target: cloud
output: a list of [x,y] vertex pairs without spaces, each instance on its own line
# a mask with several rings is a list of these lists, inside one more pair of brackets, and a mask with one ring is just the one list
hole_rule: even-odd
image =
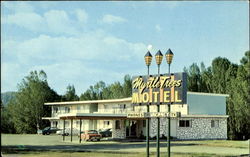
[[20,83],[21,80],[24,76],[23,70],[18,63],[2,62],[1,65],[1,90],[4,91],[9,91],[15,89],[17,89],[17,83]]
[[127,20],[119,16],[109,15],[111,14],[107,14],[103,16],[102,21],[102,22],[110,24],[117,23],[123,23],[127,21]]
[[45,59],[45,60],[54,58],[56,56],[58,60],[76,59],[87,60],[92,60],[111,61],[114,57],[118,60],[129,59],[138,55],[138,48],[143,49],[147,46],[141,43],[131,43],[123,39],[113,36],[102,31],[93,31],[95,32],[86,33],[76,37],[54,37],[47,35],[41,35],[38,37],[23,41],[20,42],[8,41],[3,42],[3,53],[11,53],[11,55],[17,56],[19,60],[23,62],[27,62],[27,59]]
[[23,28],[25,28],[29,30],[34,31],[44,30],[43,27],[44,29],[46,25],[43,17],[35,13],[31,12],[32,13],[18,13],[6,16],[7,17],[3,17],[3,24],[13,24]]
[[63,33],[73,34],[77,34],[77,31],[74,26],[74,22],[70,20],[69,16],[68,15],[65,11],[59,10],[50,10],[44,14],[44,18],[50,31],[50,32]]
[[0,3],[4,6],[3,7],[8,9],[13,12],[17,13],[32,12],[34,11],[34,9],[32,5],[31,5],[27,2],[21,1],[15,2],[11,1],[13,2],[8,2],[4,1],[6,2],[2,2]]
[[159,24],[155,25],[155,27],[156,31],[160,32],[162,29],[160,25]]
[[[142,43],[135,43],[127,41],[121,38],[118,38],[101,30],[91,32],[82,34],[78,36],[68,37],[43,35],[22,41],[11,41],[13,40],[4,41],[2,47],[3,58],[2,62],[7,63],[11,61],[11,64],[6,64],[5,67],[13,70],[5,70],[4,73],[10,71],[9,75],[2,75],[4,82],[4,89],[14,88],[12,84],[16,85],[24,75],[28,75],[31,70],[38,70],[43,69],[47,74],[50,83],[57,92],[65,91],[67,84],[74,84],[78,90],[78,94],[82,93],[85,90],[91,85],[98,81],[102,80],[106,82],[111,83],[118,80],[122,80],[125,74],[131,74],[138,72],[140,68],[135,66],[137,64],[143,65],[144,61],[143,57],[146,50],[146,45]],[[21,68],[20,72],[15,66]],[[17,78],[15,79],[10,79],[8,78]],[[15,65],[10,65],[15,63]]]
[[34,12],[20,12],[8,15],[3,16],[2,18],[3,24],[17,25],[18,26],[25,29],[39,33],[52,33],[57,35],[60,34],[76,35],[79,34],[78,26],[84,26],[82,25],[87,23],[88,15],[83,9],[79,9],[75,11],[75,13],[71,16],[75,16],[77,20],[73,20],[73,18],[69,16],[70,15],[66,12],[62,10],[50,10],[46,12],[42,15],[39,14]]
[[88,15],[85,10],[81,9],[77,9],[76,12],[76,16],[79,22],[82,23],[86,23],[88,19]]

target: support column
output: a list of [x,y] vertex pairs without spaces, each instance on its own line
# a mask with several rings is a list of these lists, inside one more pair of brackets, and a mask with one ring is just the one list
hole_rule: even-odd
[[[168,157],[170,157],[170,146],[171,148],[170,143],[171,129],[171,118],[172,117],[168,116],[168,135],[167,139],[168,143],[167,146],[168,144]],[[170,114],[171,110],[171,103],[169,103],[168,106],[168,111]]]
[[79,143],[81,143],[81,131],[82,123],[82,119],[80,119],[80,127],[79,131],[80,129],[79,136]]
[[[157,157],[160,157],[160,119],[161,118],[157,117]],[[160,104],[157,104],[157,112],[160,112]]]
[[72,141],[72,134],[73,130],[72,132],[73,123],[73,119],[71,119],[71,143]]
[[63,119],[63,141],[65,141],[65,119]]
[[[146,150],[146,156],[149,157],[149,146],[150,142],[149,144],[150,135],[150,131],[149,133],[150,128],[149,123],[150,118],[147,118],[146,121],[146,139],[147,137],[146,142],[147,140],[146,145],[147,149]],[[149,111],[149,105],[147,105],[147,114]]]
[[[161,118],[157,117],[157,157],[160,157],[160,119]],[[157,112],[160,112],[160,104],[158,101],[157,106]],[[158,77],[160,77],[160,64],[158,64]]]

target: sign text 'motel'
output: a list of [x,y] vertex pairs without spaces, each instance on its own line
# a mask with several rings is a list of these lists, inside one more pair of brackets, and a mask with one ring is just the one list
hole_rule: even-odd
[[157,76],[159,75],[141,76],[133,77],[132,80],[132,104],[135,105],[146,105],[149,103],[153,105],[156,105],[157,103],[164,104],[172,103],[175,104],[186,104],[187,90],[186,80],[187,78],[186,73],[173,73],[175,74],[167,75],[168,74]]

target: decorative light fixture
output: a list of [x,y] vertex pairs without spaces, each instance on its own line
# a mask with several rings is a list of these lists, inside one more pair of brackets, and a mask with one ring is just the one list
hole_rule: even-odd
[[151,63],[152,59],[152,56],[149,50],[144,57],[146,65],[149,67]]
[[174,55],[172,51],[170,50],[172,49],[168,49],[168,50],[165,55],[166,57],[167,62],[169,65],[173,62],[172,61]]
[[163,56],[160,50],[159,49],[155,56],[156,60],[156,64],[159,66],[161,64],[163,57]]

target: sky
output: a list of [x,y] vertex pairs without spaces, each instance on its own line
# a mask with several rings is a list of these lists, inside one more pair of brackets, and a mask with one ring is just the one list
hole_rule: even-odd
[[[153,45],[151,52],[153,57],[159,49],[164,54],[170,48],[174,54],[173,61],[171,65],[171,72],[182,72],[184,67],[188,67],[193,63],[199,63],[204,62],[205,66],[210,66],[213,59],[220,56],[228,58],[231,62],[239,64],[241,59],[249,48],[249,5],[247,1],[205,1],[207,2],[195,1],[188,2],[180,1],[163,1],[159,2],[149,1],[129,1],[125,2],[115,1],[80,1],[76,2],[68,1],[46,1],[42,2],[36,1],[18,1],[1,2],[1,92],[18,91],[17,84],[21,83],[22,79],[34,70],[44,70],[47,74],[49,86],[59,94],[65,94],[67,85],[74,85],[78,96],[92,85],[101,80],[109,84],[118,81],[122,82],[124,75],[129,74],[130,76],[139,75],[146,75],[147,71],[144,60],[148,45]],[[150,74],[157,74],[157,68],[154,56],[150,68]],[[164,57],[161,67],[161,73],[166,73],[168,68]]]

